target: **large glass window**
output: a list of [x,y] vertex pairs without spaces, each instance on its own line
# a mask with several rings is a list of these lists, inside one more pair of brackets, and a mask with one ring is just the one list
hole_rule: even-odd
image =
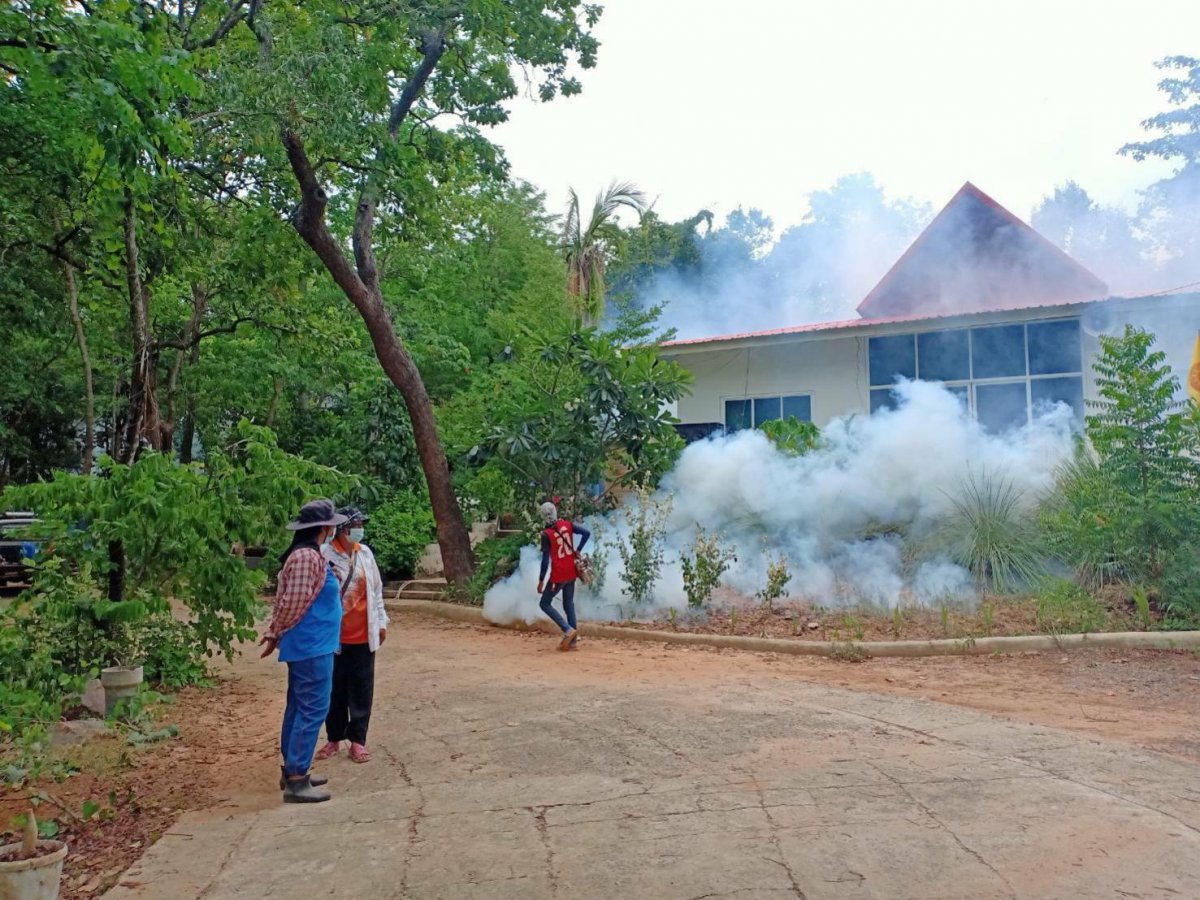
[[916,366],[915,335],[905,335],[871,338],[869,342],[869,364],[871,385],[891,385],[901,378],[916,379]]
[[973,368],[972,376],[975,380],[1020,376],[1026,376],[1025,325],[1006,325],[971,329],[971,349]]
[[782,418],[794,417],[802,421],[811,421],[811,397],[807,395],[782,396],[729,399],[725,401],[725,430],[729,432],[760,426],[764,423]]
[[780,419],[781,397],[769,397],[767,398],[757,398],[753,399],[754,422],[755,427],[759,427],[766,422]]
[[782,419],[787,419],[793,417],[801,421],[811,421],[811,397],[807,395],[800,395],[796,396],[786,396],[782,398]]
[[1028,418],[1027,386],[1025,381],[995,384],[977,384],[975,388],[976,410],[977,419],[984,428],[994,433],[1002,433],[1027,424]]
[[1082,377],[1039,378],[1031,380],[1031,399],[1035,416],[1052,404],[1063,403],[1071,407],[1078,422],[1082,422],[1084,415],[1084,403]]
[[1082,364],[1080,328],[1078,319],[1033,323],[1028,324],[1028,345],[1030,375],[1043,375],[1082,372]]
[[902,376],[940,382],[959,397],[989,431],[1001,432],[1022,424],[1055,403],[1064,403],[1073,410],[1076,422],[1081,425],[1084,415],[1081,332],[1078,319],[1061,319],[1018,324],[952,329],[869,339],[870,411],[894,408],[897,403],[890,387]]
[[963,329],[922,333],[917,335],[918,377],[923,380],[944,382],[965,381],[970,378],[970,351],[967,331]]
[[727,431],[732,432],[751,427],[751,407],[752,401],[748,399],[725,400],[725,427]]

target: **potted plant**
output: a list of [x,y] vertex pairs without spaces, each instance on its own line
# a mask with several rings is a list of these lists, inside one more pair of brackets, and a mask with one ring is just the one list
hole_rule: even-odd
[[59,889],[64,861],[68,853],[68,846],[60,841],[38,839],[38,831],[36,819],[31,808],[26,818],[22,841],[0,846],[0,896],[8,900],[55,900],[59,895]]
[[136,635],[129,622],[110,622],[104,623],[106,642],[100,676],[105,695],[105,716],[112,716],[120,701],[136,696],[144,679],[143,667],[140,663],[141,655]]

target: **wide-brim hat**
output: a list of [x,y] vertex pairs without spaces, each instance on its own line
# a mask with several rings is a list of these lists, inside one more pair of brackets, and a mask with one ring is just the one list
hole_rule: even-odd
[[305,504],[298,513],[297,519],[285,526],[288,530],[295,531],[318,527],[340,525],[347,521],[347,517],[336,512],[334,504],[329,499],[319,499]]

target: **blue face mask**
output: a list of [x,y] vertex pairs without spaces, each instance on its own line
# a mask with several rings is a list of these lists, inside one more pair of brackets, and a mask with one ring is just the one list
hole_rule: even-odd
[[363,528],[359,527],[360,528],[351,528],[348,533],[351,540],[356,543],[360,543],[363,539],[365,533]]

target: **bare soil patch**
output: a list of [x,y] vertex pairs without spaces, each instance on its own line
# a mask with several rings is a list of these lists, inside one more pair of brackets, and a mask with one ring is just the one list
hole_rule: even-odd
[[71,849],[64,868],[61,896],[70,900],[99,896],[116,883],[121,873],[172,825],[183,811],[220,806],[250,807],[278,803],[278,792],[271,787],[278,770],[277,729],[283,700],[279,676],[255,658],[241,658],[232,669],[223,666],[214,688],[187,688],[159,710],[161,722],[177,724],[181,732],[175,740],[141,747],[131,746],[122,732],[105,734],[79,746],[53,751],[56,774],[0,793],[0,829],[15,831],[15,818],[27,810],[31,795],[47,798],[35,810],[40,821],[57,821],[61,832],[55,838],[66,841]]
[[[827,642],[956,639],[1043,634],[1051,631],[1039,621],[1037,601],[1033,598],[987,597],[974,609],[910,606],[887,613],[870,609],[828,610],[801,602],[782,602],[769,609],[751,600],[720,592],[715,598],[712,610],[641,621],[630,620],[610,623],[633,628]],[[1145,631],[1124,594],[1109,590],[1097,598],[1107,613],[1107,623],[1102,631]],[[1152,627],[1159,622],[1155,613],[1151,620]]]

